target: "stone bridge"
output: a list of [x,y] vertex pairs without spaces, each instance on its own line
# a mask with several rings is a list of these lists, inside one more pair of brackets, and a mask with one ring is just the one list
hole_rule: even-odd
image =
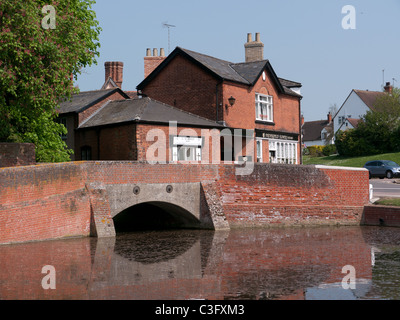
[[[230,229],[225,219],[218,221],[217,216],[212,216],[207,207],[207,202],[204,197],[204,191],[200,182],[188,182],[186,183],[139,183],[99,185],[95,183],[90,184],[87,188],[90,194],[94,221],[95,225],[92,231],[96,230],[96,236],[101,236],[114,235],[114,227],[118,226],[118,230],[125,230],[125,225],[132,230],[132,224],[137,224],[137,228],[145,227],[149,228],[166,227],[182,228],[213,229]],[[142,217],[135,216],[135,212],[128,209],[137,208],[139,204],[144,204],[148,205],[145,219]],[[147,224],[142,222],[147,220]]]
[[[0,168],[0,244],[72,237],[92,236],[103,237],[115,236],[117,225],[123,227],[128,219],[132,225],[144,223],[143,219],[147,217],[147,227],[156,227],[165,224],[171,227],[209,229],[228,229],[234,227],[243,227],[287,225],[362,224],[364,206],[369,203],[369,179],[367,170],[335,167],[266,164],[255,164],[253,170],[245,175],[237,175],[238,164],[193,164],[183,163],[151,164],[142,162],[109,161],[101,162],[93,161]],[[132,209],[144,205],[146,210],[138,214],[132,213]]]

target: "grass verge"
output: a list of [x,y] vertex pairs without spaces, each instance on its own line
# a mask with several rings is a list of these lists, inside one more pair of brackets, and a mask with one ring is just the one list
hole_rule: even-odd
[[359,167],[363,167],[367,161],[378,160],[391,160],[395,162],[400,164],[400,153],[388,153],[386,154],[382,154],[369,156],[355,157],[347,157],[336,155],[329,156],[325,157],[319,157],[303,156],[303,164],[307,165],[308,164],[315,164],[331,166]]
[[378,200],[373,204],[379,205],[396,206],[400,206],[400,198],[382,198]]

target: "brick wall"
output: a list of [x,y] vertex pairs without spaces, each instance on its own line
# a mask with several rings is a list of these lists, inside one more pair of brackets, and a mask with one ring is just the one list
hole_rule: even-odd
[[[256,128],[259,129],[298,134],[300,129],[300,113],[299,98],[286,95],[279,94],[276,87],[273,83],[269,74],[267,73],[264,81],[261,76],[253,87],[227,82],[224,83],[223,88],[224,119],[228,126],[240,128],[252,129]],[[274,124],[264,124],[259,122],[255,123],[256,119],[255,104],[255,95],[257,93],[273,96],[273,120]],[[226,108],[225,106],[229,105],[228,100],[232,96],[236,98],[235,106]]]
[[289,225],[340,224],[360,224],[364,204],[368,203],[369,196],[368,185],[368,172],[363,171],[347,170],[339,168],[318,168],[311,166],[301,166],[270,164],[255,164],[252,175],[235,175],[232,167],[226,167],[225,177],[221,179],[221,196],[225,214],[231,226]]
[[35,153],[35,145],[28,143],[0,143],[0,167],[5,167],[24,166],[36,164]]
[[[104,184],[201,182],[205,184],[213,183],[220,198],[220,205],[230,226],[252,226],[322,224],[359,224],[364,206],[369,200],[369,185],[368,172],[363,170],[346,170],[334,168],[320,168],[312,166],[300,166],[261,164],[256,164],[253,173],[247,176],[236,176],[237,167],[233,165],[210,165],[164,164],[152,165],[142,162],[77,162],[18,168],[0,168],[0,243],[16,242],[59,238],[75,236],[89,236],[91,212],[87,185],[91,183]],[[212,200],[216,197],[205,197]]]
[[184,58],[178,55],[144,88],[143,93],[154,99],[178,108],[215,121],[216,119],[216,87],[218,83],[216,79],[203,69]]
[[145,78],[153,71],[164,61],[166,57],[160,56],[148,56],[144,57],[144,76]]
[[122,124],[118,125],[84,129],[77,131],[76,160],[82,160],[81,157],[80,151],[82,147],[90,147],[92,154],[92,160],[121,160],[119,159],[128,160],[136,160],[137,158],[136,136],[135,131],[136,125],[131,123],[132,124]]
[[373,205],[368,205],[370,206],[365,206],[363,216],[362,225],[377,226],[400,227],[400,207],[385,206]]
[[[140,123],[122,124],[113,126],[93,128],[78,131],[77,138],[77,148],[76,159],[81,160],[79,151],[81,147],[88,146],[92,147],[92,160],[122,160],[155,161],[169,161],[171,156],[170,135],[176,135],[198,137],[204,137],[204,147],[202,150],[202,160],[211,162],[214,160],[220,162],[220,148],[213,148],[213,141],[219,141],[219,130],[212,128],[177,127],[175,131],[167,125],[157,125]],[[165,157],[161,156],[164,151]]]

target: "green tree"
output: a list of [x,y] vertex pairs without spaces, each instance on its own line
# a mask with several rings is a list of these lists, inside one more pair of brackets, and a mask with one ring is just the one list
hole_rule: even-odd
[[391,94],[384,94],[377,98],[373,106],[373,110],[375,114],[375,118],[379,121],[386,122],[388,128],[392,133],[399,128],[400,124],[400,89],[394,87]]
[[[72,94],[77,93],[78,89],[74,88],[73,81],[83,68],[97,63],[96,59],[98,55],[100,27],[94,11],[90,10],[95,0],[64,0],[60,1],[38,0],[1,0],[0,5],[0,141],[7,142],[30,142],[36,144],[37,161],[48,162],[67,161],[72,151],[67,149],[66,145],[61,139],[60,135],[67,132],[64,126],[55,122],[59,101],[71,98]],[[45,28],[48,23],[46,15],[52,12],[42,12],[43,7],[50,4],[55,10],[55,28]]]
[[375,153],[375,151],[371,149],[371,147],[366,140],[360,133],[357,129],[349,129],[349,130],[337,132],[335,142],[336,147],[337,151],[340,155],[347,156],[358,156]]

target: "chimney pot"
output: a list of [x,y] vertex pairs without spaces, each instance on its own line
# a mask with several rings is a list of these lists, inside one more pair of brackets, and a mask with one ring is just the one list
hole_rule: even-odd
[[392,92],[393,88],[391,84],[389,83],[391,82],[386,82],[386,86],[384,88],[385,92],[389,93],[390,95]]
[[146,56],[151,56],[151,50],[152,49],[148,48],[146,50]]
[[250,42],[252,42],[252,35],[253,34],[249,33],[247,35],[247,40],[248,44]]
[[[264,45],[260,40],[260,33],[256,33],[256,41],[249,41],[244,45],[245,47],[245,61],[248,62],[259,61],[264,60]],[[251,40],[251,34],[248,34],[248,40]]]
[[165,51],[164,48],[160,48],[160,57],[158,54],[158,50],[155,48],[153,48],[153,56],[151,56],[151,50],[147,48],[147,54],[144,58],[144,76],[145,78],[151,73],[166,59],[165,55]]

